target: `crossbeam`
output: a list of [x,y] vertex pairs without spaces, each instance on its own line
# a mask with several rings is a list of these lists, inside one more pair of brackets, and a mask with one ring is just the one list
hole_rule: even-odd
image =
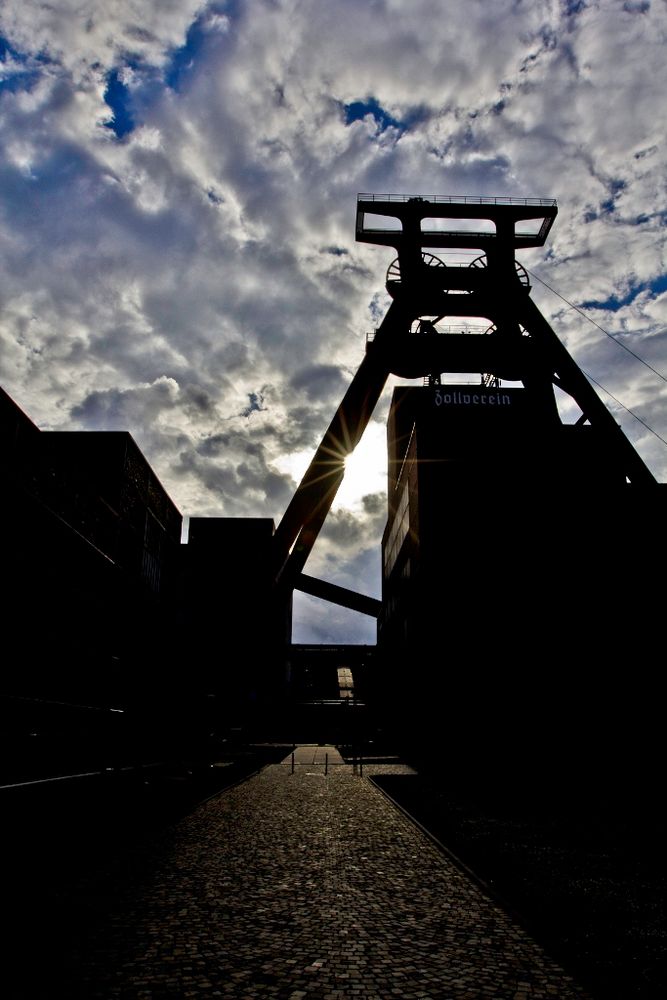
[[302,573],[296,578],[295,589],[310,595],[375,618],[379,616],[382,606],[381,601],[326,581]]
[[[399,251],[407,245],[444,248],[480,248],[490,250],[499,241],[516,249],[543,246],[559,209],[554,199],[467,199],[461,200],[415,196],[388,196],[384,200],[377,196],[359,195],[357,200],[356,241],[395,247]],[[487,220],[491,225],[491,231],[473,231],[471,225],[425,226],[424,220]],[[387,219],[387,228],[367,223],[366,216]]]

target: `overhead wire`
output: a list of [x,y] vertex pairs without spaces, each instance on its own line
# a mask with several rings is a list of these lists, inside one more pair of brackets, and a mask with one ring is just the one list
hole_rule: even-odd
[[533,272],[526,268],[527,273],[538,280],[548,289],[589,322],[597,328],[619,346],[625,350],[646,367],[659,377],[662,381],[667,383],[667,377],[658,371],[621,341],[611,334],[582,310]]
[[[585,311],[570,301],[535,273],[526,268],[527,273],[537,280],[549,290],[563,301],[571,308],[602,332],[616,344],[625,350],[663,381],[667,383],[667,377],[655,369],[647,362],[587,315]],[[600,383],[587,372],[582,369],[587,378],[606,393],[620,406],[628,413],[636,419],[664,444],[667,445],[667,441],[657,432],[641,417],[628,407],[604,386]]]
[[628,413],[640,422],[664,444],[667,445],[667,441],[659,434],[641,417],[623,403],[607,389],[587,372],[582,368],[583,372],[589,380],[600,388]]

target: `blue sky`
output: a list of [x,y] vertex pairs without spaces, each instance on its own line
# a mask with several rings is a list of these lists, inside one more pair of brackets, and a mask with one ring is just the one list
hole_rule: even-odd
[[[556,197],[560,210],[546,249],[526,252],[520,261],[658,371],[667,374],[667,282],[664,112],[666,4],[617,0],[467,0],[386,0],[202,2],[198,0],[93,0],[84,6],[64,0],[54,9],[35,0],[5,0],[0,15],[0,347],[2,385],[42,428],[127,429],[133,434],[183,515],[280,516],[363,355],[365,337],[388,308],[383,279],[392,254],[354,242],[355,201],[359,191]],[[383,488],[383,446],[388,390],[362,445],[364,450],[311,558],[306,572],[378,595],[379,547],[386,512]],[[539,282],[532,293],[582,367],[664,437],[667,433],[666,383]],[[373,641],[368,623],[305,598],[296,607],[298,641]],[[619,422],[657,476],[667,482],[667,449],[640,423],[609,399]]]

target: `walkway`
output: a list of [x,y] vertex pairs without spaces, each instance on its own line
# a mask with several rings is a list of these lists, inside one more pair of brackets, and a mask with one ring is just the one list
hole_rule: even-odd
[[585,996],[521,929],[379,792],[365,776],[390,768],[368,765],[362,778],[330,747],[299,747],[292,774],[291,757],[207,802],[165,834],[140,881],[122,893],[104,926],[91,931],[85,970],[74,997],[144,1000],[221,997],[236,1000],[464,1000],[580,1000]]

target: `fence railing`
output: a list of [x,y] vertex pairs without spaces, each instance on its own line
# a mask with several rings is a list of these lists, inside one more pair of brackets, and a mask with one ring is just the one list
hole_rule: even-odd
[[480,204],[549,207],[556,205],[556,199],[538,198],[524,198],[504,196],[494,196],[422,195],[359,193],[357,197],[359,202],[366,201],[398,202],[403,203],[414,200],[420,200],[428,202],[450,204],[467,204],[476,205]]
[[[324,769],[324,775],[328,775],[330,768],[341,767],[352,767],[353,771],[363,777],[363,755],[354,756],[351,760],[333,761],[329,761],[329,754],[325,752]],[[297,767],[322,767],[322,762],[299,762],[295,760],[295,752],[291,753],[291,774],[294,774]]]

